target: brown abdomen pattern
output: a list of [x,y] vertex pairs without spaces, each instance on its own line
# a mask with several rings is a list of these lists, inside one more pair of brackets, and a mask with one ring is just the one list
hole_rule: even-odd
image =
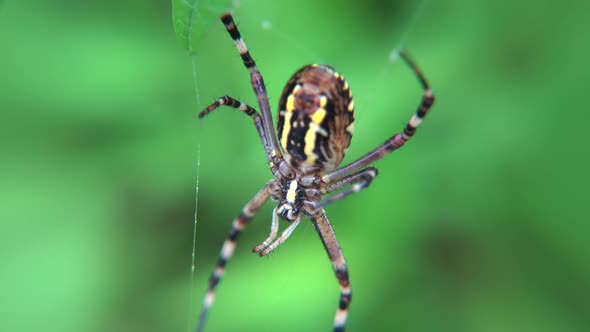
[[278,138],[286,158],[293,167],[307,173],[335,169],[341,162],[350,144],[354,128],[354,102],[349,86],[344,77],[331,67],[324,65],[307,65],[296,72],[289,80],[283,91],[279,103],[278,126]]

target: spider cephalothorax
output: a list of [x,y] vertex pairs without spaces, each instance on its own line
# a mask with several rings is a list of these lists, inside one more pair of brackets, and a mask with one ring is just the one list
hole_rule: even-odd
[[281,218],[288,221],[294,221],[300,216],[303,200],[303,195],[302,190],[297,180],[294,179],[284,183],[282,190],[282,199],[277,207],[276,211]]
[[[223,96],[199,114],[200,118],[222,105],[227,105],[243,112],[252,118],[262,142],[273,177],[251,200],[233,222],[230,232],[222,247],[217,266],[212,274],[202,310],[197,331],[201,331],[215,296],[215,289],[224,273],[226,264],[233,254],[238,236],[265,202],[270,198],[279,204],[273,211],[270,235],[252,250],[262,256],[267,255],[287,240],[305,216],[309,217],[317,231],[330,259],[340,286],[340,298],[333,325],[335,332],[344,332],[352,293],[349,282],[348,271],[342,252],[324,210],[325,206],[367,187],[377,175],[377,169],[368,165],[401,147],[411,138],[434,102],[434,96],[425,78],[414,62],[403,52],[398,53],[417,76],[424,90],[422,100],[417,110],[404,129],[358,159],[338,169],[350,144],[354,128],[354,103],[348,82],[332,67],[324,65],[308,65],[297,71],[288,81],[280,98],[278,113],[278,140],[272,125],[272,115],[263,78],[243,41],[231,15],[227,13],[220,17],[234,42],[250,75],[252,87],[256,95],[262,116],[253,108],[229,96]],[[289,224],[279,237],[279,219],[287,220]],[[325,200],[322,196],[339,191]]]

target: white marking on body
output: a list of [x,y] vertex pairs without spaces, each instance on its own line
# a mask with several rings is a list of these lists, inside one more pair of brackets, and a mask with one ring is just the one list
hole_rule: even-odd
[[235,249],[236,245],[235,241],[227,240],[226,240],[223,245],[221,252],[221,257],[228,259],[232,256]]
[[418,116],[414,114],[411,119],[410,121],[410,125],[415,128],[416,128],[421,124],[422,120],[422,119],[418,117]]
[[357,183],[353,185],[352,190],[355,192],[357,192],[361,190],[362,189],[362,185],[361,183]]
[[346,128],[346,131],[352,135],[354,132],[354,122],[350,123]]
[[317,132],[319,134],[325,137],[328,137],[328,132],[321,126],[316,126],[315,129]]
[[351,293],[351,289],[350,285],[346,285],[348,286],[342,286],[341,289],[341,293],[345,295],[350,295]]
[[347,110],[348,108],[349,113],[350,112],[354,111],[354,100],[351,100],[349,104]]
[[214,272],[215,276],[218,276],[216,277],[220,278],[224,275],[225,269],[223,267],[217,266]]
[[245,225],[242,224],[239,219],[235,219],[233,223],[232,222],[232,227],[238,230],[239,231],[243,230],[245,226]]
[[[249,218],[253,217],[253,213],[248,209],[245,206],[242,210],[242,214],[246,217]],[[241,229],[240,227],[243,227],[239,221],[239,220],[236,219],[234,223],[234,227]]]
[[205,297],[204,302],[204,307],[211,307],[212,303],[213,304],[215,297],[215,295],[213,291],[208,291]]
[[338,310],[335,315],[334,324],[336,326],[342,326],[346,323],[347,315],[347,310],[339,309]]
[[248,50],[243,40],[241,38],[235,41],[235,45],[236,45],[240,54],[242,55],[248,52]]
[[345,264],[344,257],[341,255],[339,255],[332,263],[334,267],[334,269],[339,270],[344,270],[345,268]]
[[243,103],[240,103],[239,108],[240,110],[245,111],[248,109],[247,105]]
[[289,188],[287,193],[286,198],[288,202],[293,203],[295,202],[296,195],[296,191],[298,187],[298,184],[296,180],[292,180],[290,183]]

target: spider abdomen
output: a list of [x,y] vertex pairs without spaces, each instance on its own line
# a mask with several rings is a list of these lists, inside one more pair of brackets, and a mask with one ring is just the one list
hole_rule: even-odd
[[345,78],[328,65],[306,65],[296,72],[289,80],[283,91],[279,103],[278,126],[278,138],[287,160],[294,168],[306,173],[335,169],[341,162],[351,141],[354,127],[354,104],[351,91]]

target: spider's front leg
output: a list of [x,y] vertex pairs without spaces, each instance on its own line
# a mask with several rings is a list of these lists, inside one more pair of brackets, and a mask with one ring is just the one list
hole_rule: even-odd
[[252,57],[246,44],[242,38],[231,14],[228,12],[221,15],[221,20],[230,36],[232,38],[244,65],[250,74],[251,85],[256,96],[262,115],[262,130],[266,139],[265,144],[267,159],[275,166],[271,166],[273,173],[276,177],[280,177],[286,173],[286,168],[281,151],[278,145],[276,136],[273,125],[272,115],[265,83],[261,74],[255,62]]
[[352,163],[326,174],[322,178],[323,183],[329,183],[343,179],[394,151],[398,149],[411,139],[433,105],[435,98],[431,88],[422,72],[413,60],[405,52],[401,51],[399,55],[415,74],[423,89],[423,96],[417,110],[401,132],[394,135],[382,144]]
[[234,253],[238,237],[243,229],[249,224],[249,222],[260,208],[269,198],[273,189],[274,180],[272,180],[259,191],[250,202],[246,204],[237,218],[233,222],[229,233],[222,246],[216,267],[210,277],[208,290],[204,299],[199,319],[199,323],[196,332],[202,332],[210,309],[215,299],[215,290],[221,279],[225,271],[225,266]]
[[236,99],[229,96],[223,96],[210,105],[204,110],[199,113],[198,118],[201,119],[209,113],[223,105],[226,105],[242,112],[251,117],[258,132],[264,147],[267,151],[268,144],[268,140],[264,131],[263,125],[261,117],[255,109],[248,105]]
[[345,331],[349,307],[352,296],[347,267],[345,260],[337,240],[334,234],[333,230],[323,209],[311,217],[313,223],[328,254],[340,286],[340,296],[339,305],[334,318],[334,332],[341,332]]
[[236,99],[229,96],[223,96],[210,105],[204,110],[199,113],[198,118],[201,119],[221,106],[225,105],[231,107],[240,111],[251,117],[257,130],[263,145],[267,159],[272,172],[275,177],[280,177],[286,172],[285,169],[284,161],[281,156],[277,155],[271,145],[271,143],[265,130],[263,120],[259,113],[252,107]]

